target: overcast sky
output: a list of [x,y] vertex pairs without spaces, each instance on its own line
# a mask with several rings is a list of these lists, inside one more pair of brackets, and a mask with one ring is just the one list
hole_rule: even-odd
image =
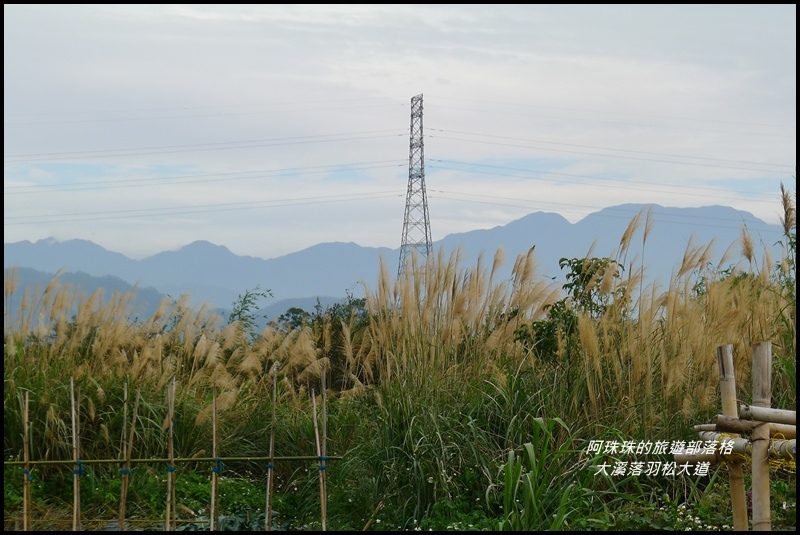
[[625,203],[651,203],[680,207],[722,204],[745,210],[770,223],[778,223],[780,183],[796,191],[796,5],[751,6],[401,5],[310,6],[306,5],[5,5],[4,10],[4,241],[83,238],[137,259],[203,239],[227,247],[237,254],[273,258],[323,242],[342,241],[395,248],[400,246],[407,184],[411,98],[422,93],[425,170],[433,240],[458,232],[503,225],[535,211],[556,212],[574,222],[600,209]]

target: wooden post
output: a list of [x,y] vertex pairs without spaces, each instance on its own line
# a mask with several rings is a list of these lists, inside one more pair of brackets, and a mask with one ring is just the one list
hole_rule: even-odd
[[31,476],[29,452],[30,448],[29,423],[29,393],[27,390],[24,395],[23,420],[23,449],[24,470],[23,491],[23,531],[30,531],[30,524]]
[[[771,530],[770,507],[769,458],[770,423],[764,423],[754,430],[751,437],[752,443],[752,491],[753,513],[753,530]],[[761,342],[753,345],[753,366],[752,370],[753,382],[753,395],[752,405],[769,409],[771,401],[771,381],[772,365],[771,342]]]
[[80,508],[80,477],[83,471],[79,453],[79,415],[76,409],[76,398],[74,386],[74,378],[70,377],[71,408],[72,432],[73,458],[73,514],[72,531],[81,531]]
[[176,505],[174,444],[174,419],[175,399],[176,381],[174,377],[167,389],[167,394],[168,414],[167,418],[168,430],[168,454],[167,473],[166,508],[165,531],[175,530],[177,528],[176,521],[176,513],[175,509]]
[[276,414],[277,382],[277,364],[274,364],[272,370],[272,410],[270,436],[269,453],[270,458],[267,465],[267,482],[265,526],[265,531],[271,531],[272,521],[272,498],[274,483],[273,472],[274,474],[274,446],[275,436]]
[[[733,348],[732,344],[717,347],[717,354],[720,377],[720,387],[722,402],[722,413],[726,416],[738,417],[735,377],[733,359]],[[728,462],[730,478],[733,517],[734,531],[748,531],[748,524],[746,495],[743,474],[743,461],[736,461]]]

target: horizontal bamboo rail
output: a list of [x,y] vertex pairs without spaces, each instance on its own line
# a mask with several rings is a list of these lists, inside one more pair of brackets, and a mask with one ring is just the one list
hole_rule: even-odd
[[752,433],[754,429],[762,425],[768,425],[770,429],[770,437],[778,436],[785,439],[791,439],[796,438],[796,426],[792,425],[777,423],[752,420],[745,420],[718,414],[716,424],[707,424],[711,428],[696,429],[700,426],[695,426],[695,431],[712,431],[733,433],[746,434]]
[[[321,459],[317,456],[258,456],[256,457],[197,457],[168,459],[160,458],[118,459],[81,459],[79,464],[122,464],[128,461],[133,464],[157,464],[175,462],[234,462],[279,461],[298,461],[305,460],[317,462]],[[75,464],[75,460],[30,460],[26,462],[31,465],[44,465]],[[4,461],[4,466],[21,466],[25,464],[25,461]],[[341,460],[343,456],[327,456],[325,460]]]
[[739,418],[741,419],[784,424],[791,425],[796,425],[796,411],[770,408],[751,405],[741,404],[738,409]]

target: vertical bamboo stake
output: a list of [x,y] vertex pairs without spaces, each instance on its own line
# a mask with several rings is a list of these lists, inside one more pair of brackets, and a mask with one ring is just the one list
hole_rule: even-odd
[[[753,530],[771,531],[770,508],[769,457],[770,423],[764,423],[755,428],[751,436],[752,444],[752,491],[753,513]],[[771,401],[771,380],[772,366],[771,341],[757,343],[753,345],[753,366],[752,370],[753,382],[753,393],[752,406],[769,408]]]
[[174,441],[173,437],[175,396],[176,382],[175,377],[167,388],[168,420],[168,458],[167,473],[166,510],[165,531],[176,530],[176,513],[175,509],[176,505],[174,450]]
[[[720,377],[720,386],[722,406],[722,414],[726,416],[738,417],[738,406],[736,398],[736,388],[733,358],[733,348],[732,344],[717,347],[717,355]],[[737,460],[728,463],[730,478],[733,517],[734,531],[748,531],[748,525],[746,495],[743,476],[743,461]],[[732,437],[737,439],[739,434]]]
[[82,473],[82,464],[79,457],[79,434],[78,430],[79,422],[79,416],[76,409],[76,404],[74,384],[74,378],[70,377],[71,408],[72,432],[73,454],[74,467],[73,471],[73,516],[72,531],[80,531],[80,477]]
[[127,377],[123,385],[123,420],[122,431],[120,439],[120,445],[119,450],[124,459],[126,445],[127,435],[128,406],[129,401],[128,398],[128,379]]
[[316,398],[314,390],[312,388],[312,391],[313,425],[314,423],[315,439],[316,451],[318,459],[318,466],[320,481],[321,516],[321,525],[322,531],[326,531],[326,506],[324,498],[324,484],[323,480],[326,467],[323,463],[320,446],[320,438],[317,420]]
[[24,459],[23,504],[23,531],[29,531],[30,527],[30,508],[31,490],[30,486],[31,476],[29,452],[30,448],[29,423],[29,392],[26,391],[24,397],[23,421],[24,433],[23,435]]
[[269,456],[270,458],[267,467],[267,485],[265,527],[265,531],[271,531],[272,519],[272,498],[274,483],[273,473],[274,469],[274,443],[275,439],[277,384],[277,365],[275,364],[272,369],[272,374],[273,378],[272,385],[272,410],[270,435]]
[[215,465],[212,469],[211,492],[210,515],[209,521],[210,531],[215,531],[216,501],[220,462],[218,456],[217,433],[216,389],[214,385],[212,392],[212,448]]
[[327,429],[326,386],[326,380],[327,374],[326,367],[324,364],[322,370],[321,385],[322,389],[321,393],[322,397],[322,416],[321,423],[322,427],[321,448],[321,454],[324,469],[320,472],[320,479],[323,516],[326,518],[327,503]]
[[124,455],[124,463],[121,472],[121,491],[119,515],[117,531],[125,531],[125,519],[126,505],[129,483],[130,471],[133,445],[135,434],[135,430],[140,399],[140,387],[137,387],[136,401],[135,400],[130,433]]

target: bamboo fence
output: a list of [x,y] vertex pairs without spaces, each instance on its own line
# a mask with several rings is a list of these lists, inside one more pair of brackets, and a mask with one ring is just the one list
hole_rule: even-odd
[[[126,519],[126,504],[130,481],[129,477],[132,466],[142,464],[165,464],[167,470],[164,531],[175,531],[179,523],[208,524],[210,532],[217,529],[219,508],[217,503],[219,480],[224,462],[267,462],[266,514],[265,531],[272,531],[272,508],[274,489],[274,467],[276,461],[315,461],[320,472],[320,490],[322,530],[327,530],[326,500],[326,469],[328,460],[341,460],[342,456],[328,456],[326,452],[326,421],[327,417],[324,372],[322,380],[322,413],[321,436],[317,418],[317,407],[315,394],[312,389],[312,399],[316,455],[276,456],[274,451],[276,422],[275,403],[277,399],[277,372],[273,367],[272,416],[268,456],[233,456],[223,457],[219,455],[217,436],[216,389],[212,393],[212,457],[175,457],[173,440],[176,382],[173,378],[167,389],[167,413],[168,442],[166,458],[136,458],[132,457],[140,393],[138,389],[129,432],[127,428],[127,382],[124,389],[123,410],[124,415],[121,445],[122,458],[106,459],[80,459],[80,387],[76,388],[74,378],[70,378],[72,453],[72,459],[35,460],[30,458],[29,392],[26,391],[21,402],[23,410],[23,443],[22,460],[4,462],[4,467],[19,466],[23,468],[23,490],[22,531],[33,531],[31,487],[32,472],[36,466],[57,465],[73,465],[73,503],[71,524],[73,532],[83,530],[80,481],[87,465],[121,464],[121,482],[120,504],[116,521],[108,519],[95,519],[85,521],[92,524],[116,525],[116,530],[125,531],[128,525],[134,524],[157,525],[158,521]],[[175,466],[181,463],[199,463],[212,462],[210,513],[208,521],[196,519],[177,519],[177,510]]]
[[771,342],[760,342],[752,346],[753,363],[752,368],[753,385],[751,405],[737,404],[734,374],[732,345],[719,346],[717,351],[720,376],[720,387],[722,402],[722,414],[718,415],[715,424],[699,424],[693,428],[702,440],[719,442],[720,447],[713,453],[691,454],[675,454],[675,460],[682,463],[705,462],[716,463],[725,462],[729,468],[734,527],[736,531],[748,531],[748,514],[742,466],[749,460],[751,465],[752,527],[754,531],[771,531],[770,506],[770,483],[769,478],[770,462],[794,464],[796,457],[796,411],[770,408],[772,363]]

